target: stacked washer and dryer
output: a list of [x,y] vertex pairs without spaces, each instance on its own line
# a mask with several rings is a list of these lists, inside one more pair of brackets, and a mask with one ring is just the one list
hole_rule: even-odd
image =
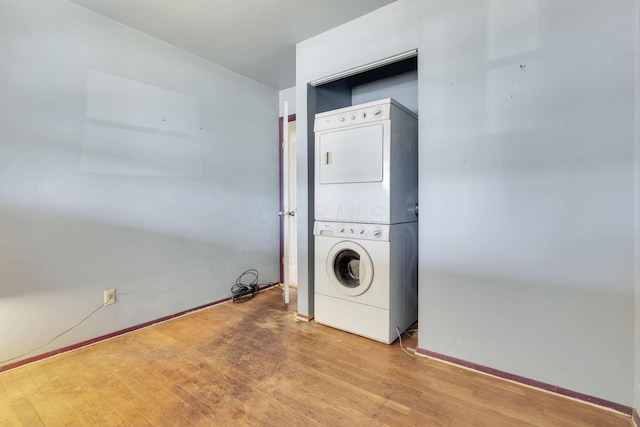
[[315,320],[320,323],[389,344],[403,331],[417,321],[417,255],[418,247],[417,210],[417,115],[392,99],[391,98],[317,114],[315,120],[315,181],[314,230]]

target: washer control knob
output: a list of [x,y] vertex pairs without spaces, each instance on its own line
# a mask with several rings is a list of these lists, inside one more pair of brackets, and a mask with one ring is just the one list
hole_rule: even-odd
[[339,233],[343,234],[345,232],[345,228],[343,227],[339,229]]
[[345,117],[342,116],[339,118],[340,122],[344,122],[345,121]]
[[373,232],[374,237],[379,238],[382,236],[382,229],[378,227],[376,227]]
[[351,120],[355,120],[356,118],[356,116],[355,115],[351,115],[350,119],[351,117]]
[[355,230],[352,228],[350,228],[350,234],[353,234],[351,235],[355,234]]
[[364,229],[360,229],[359,233],[360,235],[364,235],[365,234],[365,230]]
[[374,111],[374,115],[377,116],[381,114],[382,112],[382,110],[380,109],[378,109]]

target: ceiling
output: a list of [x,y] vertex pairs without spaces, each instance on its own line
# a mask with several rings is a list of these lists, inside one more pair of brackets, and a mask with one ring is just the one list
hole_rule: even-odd
[[295,85],[295,44],[395,1],[391,0],[71,0],[71,1],[231,70],[276,89],[284,89]]

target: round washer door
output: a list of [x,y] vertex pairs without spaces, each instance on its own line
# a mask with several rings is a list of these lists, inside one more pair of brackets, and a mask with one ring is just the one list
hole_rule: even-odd
[[368,290],[372,283],[374,273],[372,260],[364,248],[355,242],[347,241],[342,241],[333,246],[329,252],[327,258],[327,273],[331,283],[341,293],[348,296],[357,296],[362,294]]

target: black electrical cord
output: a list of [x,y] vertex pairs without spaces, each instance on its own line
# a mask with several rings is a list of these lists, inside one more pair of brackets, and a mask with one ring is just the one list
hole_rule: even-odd
[[258,271],[255,269],[249,269],[244,272],[236,279],[236,283],[231,288],[233,303],[240,303],[245,302],[253,298],[258,292]]
[[259,291],[268,287],[275,285],[277,283],[271,282],[265,285],[259,285],[259,272],[255,269],[249,269],[244,272],[236,279],[236,283],[231,287],[232,299],[233,303],[243,303],[255,297]]

